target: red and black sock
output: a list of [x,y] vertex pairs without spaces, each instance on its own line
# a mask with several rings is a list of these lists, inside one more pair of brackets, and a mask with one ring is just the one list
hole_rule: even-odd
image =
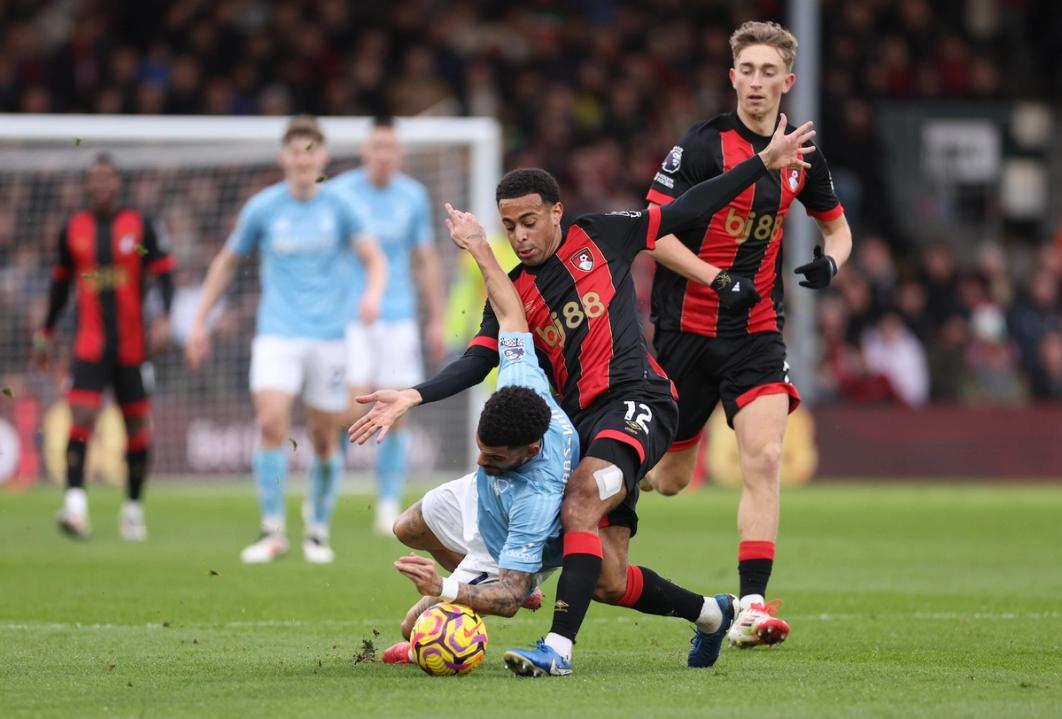
[[91,428],[74,425],[70,429],[66,455],[67,472],[66,477],[66,484],[68,488],[84,488],[84,467],[87,443],[91,435]]
[[681,587],[661,577],[649,568],[628,564],[627,577],[627,590],[623,597],[616,603],[620,606],[629,607],[643,613],[661,616],[677,616],[694,623],[699,618],[703,607],[704,597]]
[[569,532],[564,535],[562,572],[558,581],[551,632],[574,641],[577,633],[584,619],[600,575],[602,566],[602,552],[600,538],[595,532]]
[[768,583],[772,571],[775,552],[775,543],[771,541],[743,541],[739,543],[738,560],[738,567],[740,582],[740,597],[752,594],[765,596]]

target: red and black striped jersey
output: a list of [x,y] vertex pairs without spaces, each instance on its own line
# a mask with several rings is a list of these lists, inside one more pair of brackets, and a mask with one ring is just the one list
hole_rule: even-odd
[[[762,301],[743,313],[721,312],[717,293],[708,287],[688,280],[659,264],[656,269],[651,296],[652,319],[657,329],[678,330],[710,337],[737,337],[755,333],[781,331],[784,321],[781,242],[784,220],[794,199],[799,199],[810,216],[827,221],[843,215],[843,209],[835,193],[827,164],[818,149],[806,156],[811,169],[770,171],[712,216],[706,224],[678,232],[677,237],[692,251],[713,265],[753,280]],[[694,125],[667,155],[647,194],[647,200],[664,206],[693,186],[727,171],[767,147],[771,138],[753,133],[733,112]]]
[[[508,273],[522,299],[540,363],[560,396],[563,410],[574,419],[604,393],[629,383],[656,384],[661,392],[674,393],[669,378],[649,354],[639,321],[630,263],[641,250],[653,249],[660,224],[660,208],[581,216],[568,230],[556,252],[540,266],[532,267],[521,264]],[[470,344],[487,348],[497,357],[498,323],[488,301],[479,332]]]
[[115,358],[119,364],[130,366],[142,363],[146,358],[143,306],[144,274],[156,275],[172,271],[175,262],[152,224],[138,209],[120,209],[110,217],[102,218],[90,211],[79,212],[68,221],[61,231],[58,246],[58,260],[53,270],[54,281],[75,281],[77,314],[74,356],[79,359],[94,361],[107,355]]

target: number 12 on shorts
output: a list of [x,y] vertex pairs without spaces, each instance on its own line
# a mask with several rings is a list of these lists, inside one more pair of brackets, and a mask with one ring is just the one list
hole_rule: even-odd
[[[636,423],[645,434],[649,434],[648,424],[652,419],[652,412],[649,406],[643,403],[636,403],[632,401],[623,401],[627,407],[627,411],[624,418],[627,421],[632,421]],[[636,417],[635,412],[641,410]]]

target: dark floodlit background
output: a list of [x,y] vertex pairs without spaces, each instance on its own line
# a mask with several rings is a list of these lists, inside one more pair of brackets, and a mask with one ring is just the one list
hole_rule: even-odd
[[[855,253],[830,290],[814,296],[790,282],[788,339],[806,411],[791,422],[785,472],[789,482],[816,476],[1062,477],[1062,133],[1060,127],[1062,4],[1049,0],[645,2],[434,2],[350,3],[345,0],[72,2],[0,0],[0,113],[41,114],[283,116],[305,111],[325,116],[490,117],[500,122],[502,168],[541,165],[560,179],[569,219],[582,212],[640,207],[655,169],[688,125],[731,109],[729,32],[746,19],[777,19],[799,35],[797,83],[785,107],[793,121],[813,120],[855,237]],[[222,243],[242,200],[277,177],[270,148],[264,160],[178,167],[170,151],[126,166],[126,200],[157,216],[167,227],[179,265],[174,347],[156,359],[158,470],[163,476],[246,471],[254,434],[245,381],[257,280],[248,264],[215,329],[217,350],[208,371],[194,375],[183,368],[180,343],[207,263]],[[58,228],[81,204],[79,160],[39,169],[12,159],[27,147],[8,136],[0,146],[0,378],[9,395],[0,404],[0,482],[27,484],[58,472],[63,371],[43,376],[28,367],[30,332],[42,319]],[[418,470],[452,473],[462,466],[468,405],[457,402],[418,414]],[[467,154],[417,148],[406,168],[429,186],[435,202],[469,202]],[[720,479],[734,476],[729,435],[712,427],[703,472]],[[787,228],[788,263],[803,262],[815,240],[812,223],[797,211]],[[461,295],[455,293],[449,334],[456,354],[467,337]],[[462,279],[439,225],[448,289]],[[104,146],[71,138],[63,151],[83,159]],[[338,154],[330,175],[356,164],[356,153]],[[652,265],[639,263],[643,300],[647,301]],[[352,467],[368,467],[369,455],[352,453]],[[68,307],[63,338],[69,348],[72,312]]]

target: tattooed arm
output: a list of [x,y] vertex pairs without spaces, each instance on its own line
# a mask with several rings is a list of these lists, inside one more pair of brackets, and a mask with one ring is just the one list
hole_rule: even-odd
[[[514,616],[533,589],[534,574],[500,568],[498,581],[483,584],[471,585],[462,583],[458,585],[457,597],[452,601],[465,605],[482,614],[509,617]],[[442,591],[443,581],[438,575],[434,560],[411,554],[400,558],[394,565],[398,571],[414,582],[418,590],[427,597],[437,598]]]

